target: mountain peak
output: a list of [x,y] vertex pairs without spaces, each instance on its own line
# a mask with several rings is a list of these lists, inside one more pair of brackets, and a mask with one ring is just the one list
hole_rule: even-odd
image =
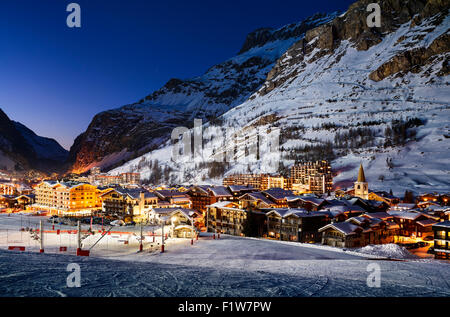
[[22,124],[11,120],[0,107],[0,169],[13,170],[38,169],[36,170],[47,171],[54,170],[55,166],[60,167],[67,157],[68,152],[61,147],[55,140],[38,136],[31,130]]

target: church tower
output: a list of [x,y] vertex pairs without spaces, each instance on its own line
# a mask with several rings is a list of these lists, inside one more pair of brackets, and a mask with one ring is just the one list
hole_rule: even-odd
[[354,186],[355,196],[364,199],[368,199],[368,184],[366,181],[364,172],[362,164],[361,164],[359,169],[357,181],[356,181]]

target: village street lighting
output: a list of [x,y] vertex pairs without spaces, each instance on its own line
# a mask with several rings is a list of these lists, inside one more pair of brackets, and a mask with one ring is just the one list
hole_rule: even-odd
[[162,231],[161,236],[162,240],[161,249],[161,253],[164,253],[164,224],[165,220],[163,218],[162,220]]
[[191,235],[191,245],[193,245],[194,233],[194,226],[193,217],[188,217],[188,218],[191,222],[191,226],[192,230]]
[[40,253],[43,253],[44,251],[44,237],[43,226],[43,222],[44,221],[40,220]]

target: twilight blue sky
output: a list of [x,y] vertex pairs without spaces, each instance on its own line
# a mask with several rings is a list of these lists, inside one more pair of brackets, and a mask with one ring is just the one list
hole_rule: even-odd
[[[260,27],[278,27],[301,20],[317,12],[345,11],[354,0],[318,0],[312,1],[290,0],[191,1],[169,0],[156,1],[148,0],[0,0],[0,106],[11,119],[21,122],[40,135],[54,138],[69,150],[76,136],[84,131],[96,113],[137,101],[160,87],[171,78],[187,78],[200,75],[210,67],[231,57],[239,51],[248,33]],[[71,29],[66,26],[66,6],[72,2],[80,3],[82,28]]]

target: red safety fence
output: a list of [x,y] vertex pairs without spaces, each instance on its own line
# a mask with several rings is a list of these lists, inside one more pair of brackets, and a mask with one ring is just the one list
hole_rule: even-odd
[[17,251],[25,251],[25,247],[23,246],[8,246],[8,250]]

